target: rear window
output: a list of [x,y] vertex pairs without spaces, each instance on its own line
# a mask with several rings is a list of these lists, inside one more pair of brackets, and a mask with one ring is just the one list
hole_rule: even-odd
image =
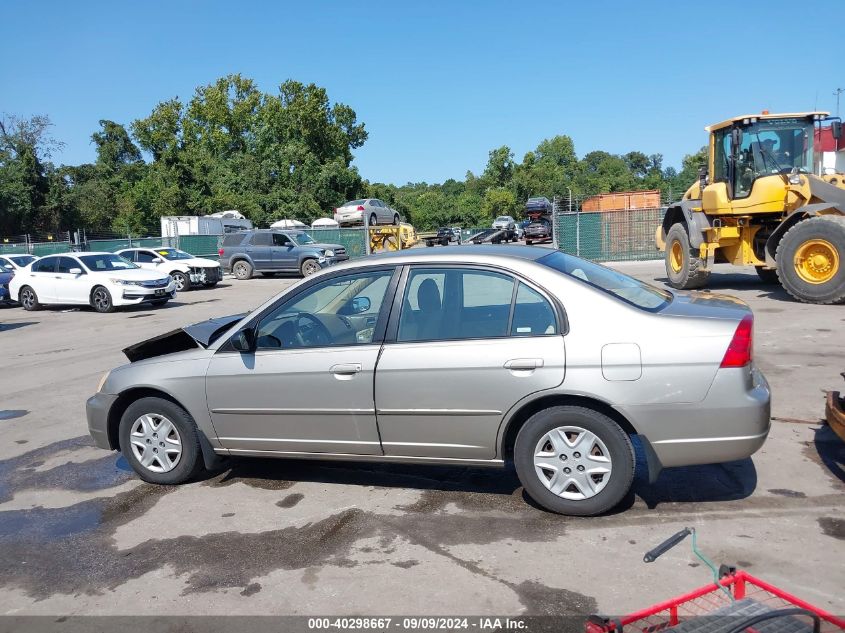
[[355,200],[344,203],[342,206],[346,207],[347,206],[353,206],[364,205],[366,202],[366,200]]
[[244,235],[243,233],[233,233],[225,236],[222,243],[223,246],[233,246],[240,245],[243,239]]
[[580,280],[604,292],[612,295],[639,308],[650,311],[658,311],[670,303],[673,296],[668,292],[624,274],[592,262],[559,252],[554,252],[537,260],[538,263]]

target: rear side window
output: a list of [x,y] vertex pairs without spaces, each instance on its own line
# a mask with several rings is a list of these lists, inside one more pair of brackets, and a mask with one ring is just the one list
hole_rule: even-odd
[[515,300],[510,335],[515,336],[532,336],[552,334],[557,334],[557,325],[554,310],[548,301],[539,293],[520,281]]
[[535,261],[541,264],[577,279],[599,290],[616,297],[639,308],[650,311],[658,311],[670,303],[672,299],[671,294],[656,287],[614,270],[558,251],[545,256]]
[[233,246],[240,245],[243,239],[243,234],[237,233],[225,235],[222,244],[224,247],[229,246]]
[[48,257],[41,259],[34,263],[31,268],[32,272],[54,272],[57,261],[57,257]]
[[272,243],[272,235],[269,233],[254,233],[250,239],[250,244],[260,246],[270,246]]

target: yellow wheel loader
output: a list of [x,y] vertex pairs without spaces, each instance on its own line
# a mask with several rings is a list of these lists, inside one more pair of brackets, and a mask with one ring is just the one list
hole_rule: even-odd
[[774,114],[764,113],[740,116],[705,128],[710,134],[708,166],[701,170],[698,181],[688,189],[681,200],[670,205],[655,236],[658,249],[665,251],[666,274],[672,287],[683,289],[701,288],[706,285],[714,264],[754,265],[763,282],[780,283],[790,295],[802,302],[824,304],[845,302],[845,174],[822,172],[820,153],[813,148],[824,133],[838,143],[842,133],[841,121],[825,112]]

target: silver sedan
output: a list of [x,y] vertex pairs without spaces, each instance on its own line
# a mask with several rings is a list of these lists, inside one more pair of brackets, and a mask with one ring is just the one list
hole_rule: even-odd
[[748,457],[763,445],[769,429],[770,393],[766,380],[752,361],[752,312],[739,300],[707,294],[669,293],[599,265],[555,251],[525,247],[472,247],[404,251],[337,265],[297,283],[249,314],[209,320],[124,349],[130,363],[108,373],[87,405],[89,429],[98,446],[121,451],[145,481],[168,484],[186,481],[228,455],[502,466],[512,461],[526,492],[544,508],[565,514],[590,515],[606,512],[621,501],[631,487],[635,468],[634,444],[640,443],[652,478],[665,467],[735,460]]

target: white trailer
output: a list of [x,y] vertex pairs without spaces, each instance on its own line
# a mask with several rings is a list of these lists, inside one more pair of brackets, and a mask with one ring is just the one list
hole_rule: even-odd
[[253,225],[250,220],[243,218],[236,218],[201,216],[162,216],[161,221],[161,237],[173,237],[193,235],[218,235],[252,229]]

